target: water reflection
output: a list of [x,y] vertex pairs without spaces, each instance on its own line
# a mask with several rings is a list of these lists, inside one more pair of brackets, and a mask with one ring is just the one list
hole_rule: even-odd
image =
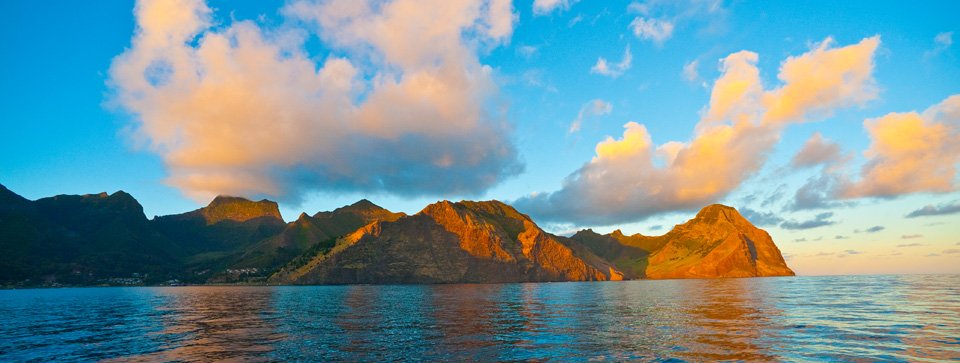
[[936,361],[960,359],[960,276],[855,276],[831,277],[481,285],[128,288],[0,291],[0,361],[292,361],[370,361],[414,359],[433,361],[575,361],[592,360],[617,361]]
[[687,316],[692,320],[687,323],[686,337],[678,342],[683,349],[677,352],[678,357],[685,357],[695,361],[737,360],[742,361],[772,361],[776,358],[770,354],[772,350],[764,343],[775,339],[760,339],[771,333],[767,328],[771,322],[779,319],[780,311],[770,306],[763,291],[752,288],[750,279],[723,279],[715,281],[692,280],[682,284],[685,306],[681,316]]
[[[433,359],[462,360],[470,359],[490,361],[497,360],[509,347],[520,343],[518,338],[510,336],[511,332],[517,331],[522,328],[522,323],[515,314],[502,314],[503,309],[515,305],[506,298],[504,290],[517,285],[454,285],[438,286],[432,289],[425,303],[430,314],[430,320],[437,334],[429,344],[442,348],[434,351],[431,355]],[[462,347],[462,349],[445,349],[445,347]]]
[[275,289],[266,289],[254,287],[187,287],[183,288],[158,288],[151,290],[154,294],[149,302],[159,314],[155,314],[163,329],[147,336],[162,343],[158,351],[134,356],[119,357],[116,361],[206,361],[240,359],[259,361],[266,361],[268,354],[273,351],[273,344],[287,337],[275,331],[275,323],[280,317],[272,307],[272,301],[276,293]]

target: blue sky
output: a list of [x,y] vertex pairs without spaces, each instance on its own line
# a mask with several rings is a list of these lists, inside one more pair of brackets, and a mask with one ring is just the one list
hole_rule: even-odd
[[[830,174],[830,163],[800,169],[790,162],[815,132],[839,146],[848,159],[836,169],[836,175],[856,175],[869,158],[863,154],[873,142],[863,122],[897,112],[922,112],[960,92],[960,56],[954,43],[960,6],[953,2],[904,3],[900,2],[629,2],[567,1],[545,11],[535,11],[531,1],[513,2],[508,33],[496,32],[495,21],[483,18],[449,43],[436,44],[443,63],[464,60],[450,55],[465,49],[465,66],[480,65],[464,96],[482,95],[481,114],[493,113],[484,129],[496,142],[475,142],[470,133],[454,134],[453,140],[487,152],[508,144],[516,151],[448,172],[424,164],[416,155],[397,156],[401,170],[385,179],[396,189],[374,187],[355,175],[339,178],[312,175],[346,158],[359,164],[370,163],[368,154],[354,151],[320,163],[326,152],[307,147],[296,150],[315,153],[305,164],[268,181],[277,183],[284,217],[334,208],[365,197],[389,209],[413,213],[437,199],[498,199],[508,201],[565,190],[564,180],[596,158],[595,148],[608,137],[620,141],[628,121],[645,126],[653,145],[693,140],[721,72],[720,60],[743,49],[754,53],[764,91],[786,84],[776,77],[785,60],[809,53],[832,37],[831,50],[851,46],[878,35],[880,44],[870,55],[875,95],[783,127],[758,169],[747,171],[731,190],[701,199],[777,216],[782,220],[765,225],[798,273],[958,272],[960,262],[960,213],[904,218],[906,214],[928,205],[950,208],[960,203],[955,173],[949,189],[909,188],[892,193],[847,195],[822,208],[795,210],[788,208],[796,192],[811,178]],[[192,185],[170,181],[187,170],[175,157],[143,144],[160,132],[135,128],[149,107],[122,98],[137,87],[117,74],[119,55],[137,55],[143,46],[134,44],[138,31],[133,2],[49,3],[11,1],[0,3],[0,35],[5,54],[0,59],[0,116],[4,131],[0,145],[0,183],[29,198],[123,190],[140,199],[148,216],[183,212],[202,206],[204,198]],[[377,39],[356,40],[293,8],[297,3],[282,1],[234,2],[210,1],[209,24],[185,45],[190,50],[206,35],[225,31],[246,20],[281,47],[292,47],[319,70],[331,59],[348,60],[368,87],[351,96],[358,106],[375,96],[376,74],[410,75],[424,66],[404,63],[406,49],[389,53]],[[663,208],[645,209],[628,205],[608,223],[562,216],[542,221],[549,230],[562,233],[589,226],[605,233],[619,227],[628,233],[661,234],[692,216],[698,208],[667,203]],[[644,36],[633,29],[637,18],[671,24],[669,35]],[[428,130],[418,147],[458,156],[456,146],[444,144]],[[440,193],[409,185],[423,179],[403,175],[403,169],[440,180]],[[601,57],[615,69],[629,51],[631,60],[612,76],[593,70]],[[802,229],[783,228],[785,222],[815,221],[826,212],[825,225]],[[950,148],[937,164],[953,171],[958,160]],[[273,198],[266,187],[243,195]],[[385,146],[376,150],[388,155],[406,151]],[[273,164],[290,161],[277,149]],[[569,129],[578,115],[582,116],[578,132]],[[277,34],[294,34],[294,40],[281,40]],[[513,162],[523,166],[522,171],[504,166]],[[605,188],[632,187],[607,183]],[[339,151],[345,146],[329,141]],[[438,126],[457,120],[439,120]]]

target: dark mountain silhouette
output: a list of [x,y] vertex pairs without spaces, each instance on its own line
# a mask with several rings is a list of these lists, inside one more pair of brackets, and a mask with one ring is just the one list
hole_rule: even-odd
[[174,272],[179,253],[175,244],[151,227],[139,203],[130,195],[121,191],[112,194],[60,195],[31,202],[3,188],[0,193],[0,283],[6,284],[28,280],[30,284],[54,283],[81,284],[95,283],[97,279],[115,276],[131,276],[132,272],[166,277]]
[[499,201],[435,202],[413,216],[392,212],[365,200],[313,216],[303,213],[293,222],[285,223],[275,201],[252,201],[239,197],[219,196],[205,207],[190,212],[147,219],[140,204],[126,192],[57,196],[30,201],[0,185],[0,286],[123,284],[154,284],[175,281],[190,283],[261,282],[298,284],[583,281],[649,278],[691,278],[793,275],[767,232],[753,226],[730,206],[714,205],[704,208],[696,217],[661,236],[625,235],[618,230],[605,236],[586,229],[569,238],[546,233],[530,217]]

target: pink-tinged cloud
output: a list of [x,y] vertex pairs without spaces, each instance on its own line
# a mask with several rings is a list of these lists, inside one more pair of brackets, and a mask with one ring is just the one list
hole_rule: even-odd
[[[828,115],[836,108],[860,105],[876,95],[872,74],[873,54],[879,43],[879,37],[872,37],[850,46],[834,48],[829,38],[807,53],[782,62],[779,78],[784,82],[779,88],[765,90],[760,79],[757,53],[743,51],[732,54],[720,61],[721,76],[714,83],[710,101],[690,140],[685,142],[673,141],[656,146],[645,126],[635,122],[627,123],[621,139],[610,137],[598,144],[594,158],[565,179],[561,189],[551,193],[540,193],[514,201],[518,208],[541,219],[585,225],[604,225],[635,221],[657,213],[696,209],[719,200],[738,187],[743,181],[762,167],[786,124]],[[819,78],[812,80],[796,76],[796,72],[812,66],[818,67]]]
[[[310,190],[385,191],[401,195],[476,194],[521,171],[491,67],[479,62],[478,47],[493,47],[509,42],[516,16],[508,0],[447,1],[431,4],[410,0],[397,0],[374,4],[370,1],[339,0],[319,2],[295,1],[281,11],[297,28],[266,29],[248,20],[218,25],[206,4],[198,0],[142,0],[136,6],[137,28],[130,48],[112,62],[109,81],[115,91],[115,102],[135,117],[130,133],[136,142],[161,156],[170,173],[168,182],[201,201],[215,194],[266,195],[293,200]],[[318,64],[302,45],[310,34],[318,34],[332,51]]]

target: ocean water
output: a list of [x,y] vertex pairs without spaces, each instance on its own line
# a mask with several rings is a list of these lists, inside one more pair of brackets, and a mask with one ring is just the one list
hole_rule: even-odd
[[0,361],[389,361],[393,360],[434,361],[774,361],[960,361],[960,275],[916,276],[858,276],[606,282],[582,283],[273,287],[150,287],[0,290]]

